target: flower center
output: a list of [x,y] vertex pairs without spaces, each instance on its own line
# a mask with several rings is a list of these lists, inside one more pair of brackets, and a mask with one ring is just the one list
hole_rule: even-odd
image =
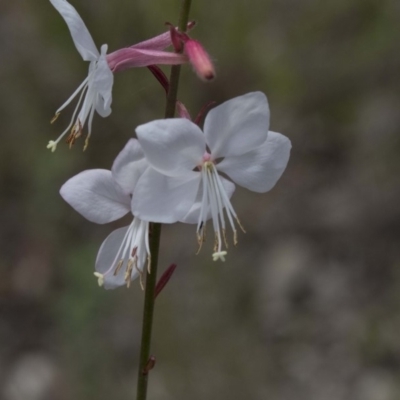
[[202,197],[200,213],[197,228],[197,236],[200,250],[206,237],[206,224],[209,214],[211,214],[215,235],[214,240],[214,252],[212,256],[214,261],[220,259],[224,262],[227,251],[222,249],[223,245],[228,249],[228,244],[226,236],[226,231],[225,214],[228,219],[230,225],[233,232],[233,244],[237,245],[237,233],[235,224],[235,220],[244,233],[245,232],[233,208],[214,163],[208,159],[204,161],[201,169],[202,181]]
[[116,254],[115,257],[108,270],[104,273],[96,272],[94,274],[98,279],[99,286],[102,286],[108,277],[124,273],[124,281],[129,289],[131,281],[139,275],[140,277],[140,284],[143,290],[144,289],[142,277],[143,277],[143,269],[147,258],[147,269],[150,274],[150,264],[151,258],[148,239],[149,235],[149,223],[136,218],[134,218],[126,233]]

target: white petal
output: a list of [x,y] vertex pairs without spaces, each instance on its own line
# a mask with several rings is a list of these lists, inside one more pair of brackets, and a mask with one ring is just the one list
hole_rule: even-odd
[[[129,227],[123,227],[112,232],[103,242],[98,252],[95,267],[96,271],[104,275],[104,289],[113,289],[125,285],[126,283],[124,278],[126,269],[122,267],[115,277],[113,271],[105,274],[108,271],[120,260],[116,256]],[[132,280],[136,278],[138,274],[136,270],[132,270]],[[129,257],[129,253],[125,253],[124,265],[126,265]]]
[[266,141],[257,149],[239,156],[227,157],[217,165],[217,169],[227,174],[236,183],[250,190],[257,192],[265,192],[271,189],[281,176],[285,169],[289,159],[291,146],[290,140],[286,137],[278,133],[270,131]]
[[[193,224],[198,223],[199,216],[201,208],[201,203],[203,192],[201,184],[195,201],[195,202],[187,214],[181,219],[178,221],[185,223]],[[232,196],[235,190],[235,184],[224,178],[224,177],[220,176],[221,181],[229,198]],[[207,220],[211,218],[210,210],[208,210]]]
[[120,218],[130,211],[130,196],[126,195],[118,185],[112,178],[111,171],[99,169],[87,170],[82,172],[68,180],[62,187],[60,191],[61,196],[78,212],[91,222],[102,224],[116,220]]
[[50,0],[50,1],[64,19],[70,31],[73,40],[78,51],[85,61],[90,61],[97,60],[99,56],[99,53],[89,32],[86,26],[74,7],[65,0]]
[[186,119],[179,118],[171,119],[156,120],[137,127],[136,132],[140,143],[150,165],[155,169],[165,175],[172,176],[184,176],[202,161],[202,157],[206,149],[204,135],[198,126]]
[[239,155],[255,149],[265,141],[269,126],[269,120],[270,114],[266,96],[260,92],[253,92],[242,96],[237,97],[224,103],[213,109],[209,112],[205,120],[204,129],[207,144],[210,148],[213,159],[230,155]]
[[103,44],[102,49],[102,53],[97,64],[96,70],[94,78],[93,85],[97,93],[96,106],[96,110],[102,117],[106,117],[111,114],[112,92],[113,83],[114,79],[114,75],[110,69],[106,59],[107,46]]
[[139,180],[136,186],[132,199],[132,213],[139,218],[146,221],[165,223],[173,223],[179,220],[188,213],[194,202],[199,188],[201,174],[198,172],[192,172],[190,177],[168,177],[159,173],[149,167],[144,173]]
[[113,178],[119,184],[126,194],[132,194],[138,180],[148,166],[147,160],[144,158],[144,154],[137,139],[130,139],[123,149],[116,158],[111,169]]

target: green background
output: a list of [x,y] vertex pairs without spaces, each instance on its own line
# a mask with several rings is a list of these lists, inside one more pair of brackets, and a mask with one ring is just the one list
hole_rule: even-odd
[[[257,89],[267,93],[271,110],[271,129],[283,133],[293,141],[292,157],[282,178],[271,192],[259,195],[238,187],[232,201],[247,233],[239,235],[239,246],[230,250],[226,263],[212,263],[210,243],[196,256],[195,226],[175,225],[163,227],[160,271],[173,262],[179,264],[174,276],[157,301],[153,348],[157,362],[150,379],[149,400],[203,399],[256,400],[400,400],[400,130],[400,4],[398,0],[262,0],[194,1],[190,17],[199,23],[191,35],[202,42],[216,63],[217,79],[208,85],[198,80],[189,65],[183,69],[179,98],[194,115],[209,100],[220,102]],[[163,116],[165,98],[160,86],[146,69],[131,69],[115,76],[113,112],[106,120],[95,116],[92,139],[85,154],[80,140],[71,151],[62,143],[54,154],[45,149],[48,141],[56,138],[69,121],[73,106],[64,111],[54,125],[48,124],[57,109],[87,75],[87,66],[76,51],[64,21],[47,0],[17,0],[0,3],[0,400],[121,400],[134,398],[138,360],[143,294],[138,283],[111,292],[98,288],[93,273],[95,256],[102,241],[114,228],[128,224],[129,219],[103,226],[89,223],[62,200],[57,191],[73,175],[87,168],[109,168],[137,125]],[[177,22],[179,2],[168,0],[73,0],[98,46],[106,42],[112,52],[165,31],[164,21]]]

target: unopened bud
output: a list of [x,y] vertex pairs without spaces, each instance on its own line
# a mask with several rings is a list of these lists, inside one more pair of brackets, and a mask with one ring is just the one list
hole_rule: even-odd
[[192,119],[189,112],[183,103],[178,100],[176,102],[176,107],[178,114],[180,118],[189,119],[187,120],[192,121]]
[[143,369],[142,372],[143,375],[147,375],[151,369],[152,370],[154,368],[156,361],[156,360],[155,356],[151,355]]
[[212,62],[208,54],[203,47],[198,41],[189,38],[185,42],[184,46],[184,50],[195,70],[200,79],[207,81],[214,79],[215,75],[215,70]]
[[156,285],[154,298],[156,298],[160,292],[161,292],[168,282],[173,274],[177,266],[176,264],[171,264],[163,274],[159,280]]

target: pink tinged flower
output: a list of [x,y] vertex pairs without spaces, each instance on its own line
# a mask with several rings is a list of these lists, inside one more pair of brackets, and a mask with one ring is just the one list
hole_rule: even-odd
[[171,39],[176,53],[179,53],[183,51],[187,56],[199,78],[205,81],[209,81],[215,78],[215,69],[210,57],[200,42],[189,37],[185,32],[181,32],[171,24],[167,23],[170,28]]
[[78,137],[82,136],[82,130],[88,120],[88,134],[84,145],[86,149],[91,134],[93,117],[95,110],[101,117],[106,117],[110,115],[112,98],[113,75],[106,59],[107,45],[105,44],[101,46],[101,52],[98,51],[90,34],[86,26],[74,7],[65,0],[49,0],[64,19],[69,29],[76,48],[81,55],[84,61],[90,61],[88,76],[66,102],[57,110],[52,122],[56,120],[61,111],[67,106],[79,95],[78,102],[69,125],[59,137],[56,141],[50,141],[47,147],[54,152],[60,140],[70,131],[67,142],[71,147]]
[[[289,139],[278,133],[269,131],[269,108],[265,95],[260,92],[254,92],[230,100],[211,110],[205,119],[204,132],[195,124],[187,119],[174,119],[158,120],[139,126],[136,130],[139,141],[148,162],[151,167],[144,172],[136,185],[132,200],[132,211],[141,219],[165,223],[172,223],[178,221],[197,224],[197,236],[200,248],[205,239],[206,220],[211,219],[214,231],[214,260],[223,260],[227,252],[226,226],[230,226],[233,232],[233,243],[237,242],[237,226],[241,227],[238,217],[231,203],[230,199],[235,189],[235,183],[255,192],[267,192],[273,187],[284,171],[288,162],[291,146]],[[221,172],[227,175],[233,182],[221,176]]]
[[187,38],[184,42],[184,52],[188,57],[190,62],[199,78],[205,81],[209,81],[215,79],[215,69],[210,57],[201,44],[201,43],[191,38]]
[[175,65],[187,62],[187,56],[161,50],[171,45],[171,36],[169,31],[155,37],[132,46],[115,51],[107,55],[108,46],[105,44],[101,46],[101,52],[99,53],[89,32],[83,21],[73,6],[65,0],[49,0],[59,12],[67,24],[76,47],[84,60],[90,62],[88,76],[65,103],[57,110],[52,122],[57,119],[61,111],[65,108],[78,96],[78,101],[69,124],[56,141],[50,141],[47,147],[54,152],[59,142],[68,134],[67,142],[71,147],[80,136],[87,122],[88,132],[83,149],[87,148],[92,129],[92,123],[95,111],[102,117],[106,117],[111,114],[112,92],[114,77],[113,73],[134,67],[145,67],[157,64]]
[[[112,171],[100,169],[88,170],[82,172],[68,180],[62,187],[60,191],[61,196],[78,212],[91,222],[103,224],[117,220],[131,211],[131,194],[140,176],[148,166],[143,155],[137,140],[131,139],[116,159],[112,167]],[[130,225],[113,231],[105,240],[98,251],[95,267],[99,285],[111,290],[125,284],[129,287],[132,280],[140,276],[140,281],[142,286],[142,274],[146,264],[149,269],[150,262],[150,254],[148,238],[149,234],[149,223],[135,217]]]

